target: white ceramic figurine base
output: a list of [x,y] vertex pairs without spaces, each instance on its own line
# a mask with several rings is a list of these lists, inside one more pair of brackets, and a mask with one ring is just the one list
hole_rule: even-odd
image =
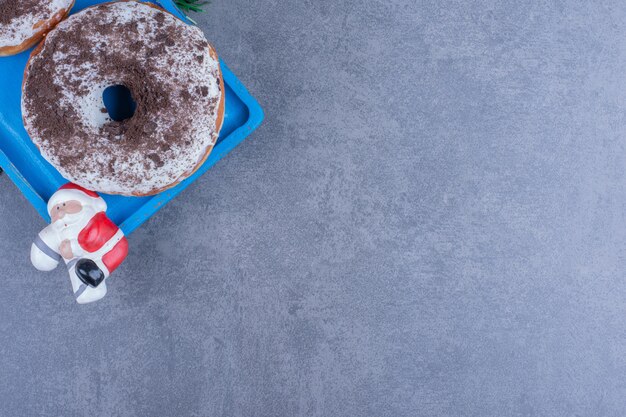
[[128,243],[123,233],[105,214],[107,207],[106,203],[98,194],[68,182],[53,194],[48,203],[47,207],[52,223],[41,231],[31,248],[31,261],[38,270],[51,271],[57,267],[62,258],[66,264],[76,301],[81,304],[97,301],[106,295],[107,289],[105,281],[122,262],[128,253]]

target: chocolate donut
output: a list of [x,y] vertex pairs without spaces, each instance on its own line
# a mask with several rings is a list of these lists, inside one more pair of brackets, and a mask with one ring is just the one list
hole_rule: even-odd
[[[142,196],[155,194],[177,184],[192,174],[207,158],[218,137],[224,114],[224,87],[217,55],[198,28],[188,25],[158,7],[135,1],[123,1],[93,6],[69,17],[48,34],[44,42],[33,53],[27,65],[23,87],[22,110],[26,130],[41,153],[66,179],[88,189],[104,193]],[[137,107],[131,118],[115,121],[109,114],[103,100],[104,89],[120,84],[129,90]]]
[[67,15],[74,3],[75,0],[0,0],[0,56],[14,55],[23,51],[37,43],[41,38]]

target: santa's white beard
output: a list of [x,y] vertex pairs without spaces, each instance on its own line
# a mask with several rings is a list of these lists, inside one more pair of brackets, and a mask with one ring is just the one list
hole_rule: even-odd
[[53,223],[53,226],[63,239],[76,239],[78,235],[94,216],[97,213],[93,207],[83,206],[83,208],[80,212],[72,214],[67,214],[62,218]]

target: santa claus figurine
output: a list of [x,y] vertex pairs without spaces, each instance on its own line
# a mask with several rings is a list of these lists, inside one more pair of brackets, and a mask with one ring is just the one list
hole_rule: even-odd
[[65,261],[69,274],[74,294],[78,303],[82,304],[98,300],[106,295],[107,289],[105,280],[124,260],[128,251],[128,243],[123,233],[105,214],[107,207],[106,202],[98,194],[71,183],[67,183],[58,189],[50,198],[47,207],[52,223],[41,231],[31,248],[31,261],[36,268],[42,271],[50,271],[56,268],[61,259]]

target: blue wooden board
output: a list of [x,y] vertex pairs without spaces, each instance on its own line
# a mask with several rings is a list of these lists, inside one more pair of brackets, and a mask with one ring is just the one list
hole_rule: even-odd
[[[29,50],[15,56],[0,58],[0,165],[43,218],[49,220],[46,208],[47,199],[66,181],[41,155],[30,139],[23,126],[21,111],[21,87],[24,69],[31,51]],[[107,215],[119,225],[125,233],[129,234],[227,154],[261,124],[264,116],[262,109],[224,62],[220,61],[226,88],[226,101],[224,123],[218,140],[207,161],[190,177],[171,189],[151,197],[129,197],[102,194],[108,205]],[[190,23],[174,4],[172,0],[160,0],[155,2],[178,17]],[[72,13],[94,4],[106,2],[94,0],[76,0]]]

